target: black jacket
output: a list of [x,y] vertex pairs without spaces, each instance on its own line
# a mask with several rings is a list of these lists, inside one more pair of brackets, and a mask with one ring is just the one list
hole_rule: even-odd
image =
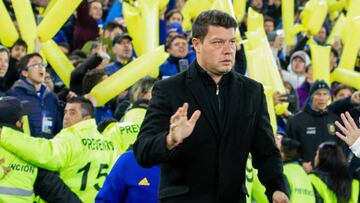
[[307,102],[305,102],[304,109],[289,119],[288,123],[286,127],[287,134],[289,137],[298,141],[301,143],[302,153],[301,157],[303,161],[308,162],[313,161],[318,147],[322,142],[329,141],[337,141],[335,133],[336,129],[334,122],[340,119],[336,114],[328,110],[323,112],[319,112],[315,111],[311,108]]
[[[209,101],[210,96],[200,77],[197,65],[195,61],[188,70],[170,78],[157,82],[153,89],[153,96],[143,123],[137,140],[134,145],[134,153],[139,164],[144,167],[150,167],[156,164],[161,163],[161,174],[159,188],[159,196],[160,202],[184,202],[188,203],[195,202],[245,202],[245,166],[249,152],[252,153],[254,167],[259,169],[259,180],[268,188],[266,193],[269,199],[275,190],[286,191],[284,184],[282,164],[279,152],[275,145],[274,138],[270,124],[263,88],[260,84],[233,71],[229,73],[228,93],[230,97],[225,98],[228,104],[224,116],[224,125],[221,129],[217,122],[218,118]],[[201,115],[191,135],[179,146],[170,151],[166,148],[165,139],[169,129],[170,118],[185,101],[189,103],[188,115],[192,115],[195,110],[201,110]]]

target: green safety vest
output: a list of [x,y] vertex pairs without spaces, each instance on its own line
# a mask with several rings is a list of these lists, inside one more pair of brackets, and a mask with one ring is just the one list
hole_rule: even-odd
[[0,160],[4,159],[5,162],[0,166],[0,170],[3,171],[2,166],[7,167],[11,169],[7,175],[0,177],[0,202],[30,203],[34,201],[35,197],[33,189],[34,184],[37,177],[38,170],[36,166],[31,165],[20,159],[15,155],[0,147]]
[[269,202],[266,195],[265,194],[266,189],[259,180],[258,177],[258,172],[255,168],[254,171],[254,177],[252,187],[252,199],[259,203],[267,203]]
[[252,199],[252,191],[254,174],[253,170],[254,170],[252,166],[252,158],[251,154],[249,154],[246,165],[246,169],[245,173],[246,177],[245,181],[245,185],[248,192],[248,197],[247,195],[246,201],[247,203],[251,203]]
[[284,174],[286,175],[290,188],[290,202],[293,203],[304,203],[302,202],[311,203],[315,203],[316,201],[312,185],[306,173],[300,165],[296,163],[289,163],[284,165]]
[[123,122],[134,122],[140,125],[143,121],[145,117],[145,115],[147,111],[147,109],[143,108],[132,108],[127,111],[122,119]]
[[[308,176],[309,176],[311,182],[323,200],[324,203],[332,203],[337,202],[337,198],[333,191],[330,189],[328,187],[317,175],[313,174],[309,174]],[[347,203],[356,203],[358,202],[359,190],[359,181],[354,179],[352,182],[352,189],[351,198],[349,202]]]
[[113,160],[114,148],[112,142],[107,140],[97,131],[96,123],[94,119],[88,119],[80,122],[72,126],[65,128],[52,139],[49,140],[40,138],[31,137],[23,133],[4,127],[1,134],[0,145],[9,151],[13,152],[23,159],[36,166],[52,171],[58,171],[60,177],[69,188],[84,202],[94,202],[96,196],[103,184],[108,173],[110,172],[114,159]]

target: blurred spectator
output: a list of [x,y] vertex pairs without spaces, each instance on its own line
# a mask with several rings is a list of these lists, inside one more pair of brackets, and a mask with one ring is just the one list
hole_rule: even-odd
[[333,48],[331,48],[330,57],[330,72],[333,72],[338,65],[339,55],[337,50]]
[[45,79],[46,67],[40,54],[36,53],[25,55],[19,62],[19,69],[21,72],[21,76],[7,93],[7,95],[16,97],[20,100],[30,102],[32,107],[29,113],[29,120],[31,135],[37,137],[51,138],[62,129],[62,108],[59,103],[59,101],[55,93],[53,92],[43,84]]
[[305,170],[308,172],[312,169],[311,161],[315,160],[314,159],[316,150],[320,143],[330,140],[335,140],[335,127],[334,122],[340,118],[337,115],[331,111],[326,108],[331,96],[330,93],[330,89],[328,85],[323,81],[316,81],[311,85],[310,92],[310,96],[304,106],[303,110],[291,118],[289,120],[287,126],[287,133],[289,137],[301,143],[302,151],[301,157],[304,162],[303,165]]
[[323,26],[322,26],[318,33],[313,37],[314,41],[318,44],[320,45],[324,45],[326,44],[327,34],[326,28]]
[[123,33],[123,34],[116,36],[113,41],[113,45],[112,50],[115,55],[115,57],[114,62],[105,66],[105,70],[108,75],[112,75],[123,67],[128,64],[133,60],[132,54],[133,52],[133,48],[132,39],[127,33]]
[[168,40],[173,37],[177,35],[185,36],[185,33],[184,32],[181,24],[176,22],[174,22],[166,25],[168,26],[166,27],[167,31],[167,35],[166,39]]
[[303,51],[296,51],[291,57],[290,59],[290,63],[287,68],[287,70],[282,70],[282,74],[283,78],[284,81],[288,81],[295,89],[297,88],[304,82],[306,74],[306,70],[305,67],[309,65],[310,61],[309,56]]
[[47,68],[49,69],[46,69],[44,81],[44,83],[47,87],[48,88],[52,91],[54,91],[54,84],[51,74],[51,69]]
[[281,60],[286,60],[286,55],[283,49],[284,39],[283,33],[282,35],[280,32],[281,31],[272,31],[267,34],[267,38],[269,42],[271,48],[275,61],[278,68],[281,69]]
[[302,108],[303,108],[305,102],[309,96],[310,89],[312,82],[313,84],[312,73],[312,66],[310,63],[306,68],[306,74],[304,82],[297,88],[296,89],[297,95],[298,93],[299,101],[299,107]]
[[353,94],[353,90],[352,88],[348,86],[343,84],[340,84],[336,86],[333,92],[334,92],[333,95],[333,100],[336,101],[349,97]]
[[336,143],[330,142],[325,142],[320,145],[317,150],[315,160],[315,165],[314,170],[310,173],[309,177],[314,187],[316,196],[317,202],[358,202],[359,196],[359,181],[352,178],[349,170],[346,163],[346,159],[340,147]]
[[274,31],[275,27],[275,23],[274,19],[268,16],[265,16],[264,19],[264,29],[266,33],[267,34]]
[[183,17],[180,10],[176,9],[173,9],[165,13],[165,19],[167,23],[167,24],[176,23],[177,23],[181,24],[183,20]]
[[165,45],[166,50],[170,55],[167,59],[159,68],[160,72],[159,74],[159,78],[162,79],[172,76],[180,72],[187,70],[189,66],[189,64],[191,64],[195,58],[193,55],[189,55],[188,52],[188,44],[185,37],[180,35],[176,35],[174,36],[169,38]]
[[10,53],[8,49],[5,47],[0,45],[0,97],[5,96],[6,87],[5,78],[4,78],[8,70],[9,64]]
[[168,11],[165,14],[165,19],[161,19],[160,17],[159,28],[159,36],[160,44],[165,44],[166,40],[168,37],[168,29],[170,25],[174,23],[180,25],[180,28],[182,33],[178,33],[182,35],[184,34],[182,27],[183,16],[182,15],[180,10],[176,9],[173,9]]
[[83,46],[87,41],[97,39],[95,38],[99,36],[99,23],[101,26],[102,10],[102,5],[99,0],[86,1],[86,0],[81,2],[81,3],[77,9],[76,22],[74,29],[73,36],[73,48],[75,49],[82,48]]
[[61,49],[63,53],[67,56],[71,53],[70,52],[71,49],[69,44],[65,42],[61,42],[63,43],[58,43],[59,48]]

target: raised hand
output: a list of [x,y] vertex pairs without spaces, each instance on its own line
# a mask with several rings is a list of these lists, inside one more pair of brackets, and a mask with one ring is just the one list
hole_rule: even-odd
[[172,116],[170,119],[170,129],[166,139],[167,148],[170,150],[177,146],[178,145],[183,142],[183,140],[189,136],[192,132],[196,123],[199,118],[201,114],[200,110],[196,110],[193,114],[189,120],[187,116],[188,108],[188,103],[184,103],[183,106],[178,108],[176,112]]
[[344,115],[344,113],[341,114],[341,118],[344,124],[344,126],[337,121],[335,123],[336,126],[340,129],[342,133],[338,132],[336,132],[336,135],[348,145],[350,146],[354,144],[356,140],[360,137],[360,129],[358,128],[350,114],[347,111]]

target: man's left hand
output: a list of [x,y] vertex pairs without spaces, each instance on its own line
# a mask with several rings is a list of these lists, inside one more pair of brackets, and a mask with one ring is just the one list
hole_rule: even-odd
[[280,191],[276,191],[273,193],[272,200],[273,198],[273,203],[289,203],[289,200],[286,194]]

